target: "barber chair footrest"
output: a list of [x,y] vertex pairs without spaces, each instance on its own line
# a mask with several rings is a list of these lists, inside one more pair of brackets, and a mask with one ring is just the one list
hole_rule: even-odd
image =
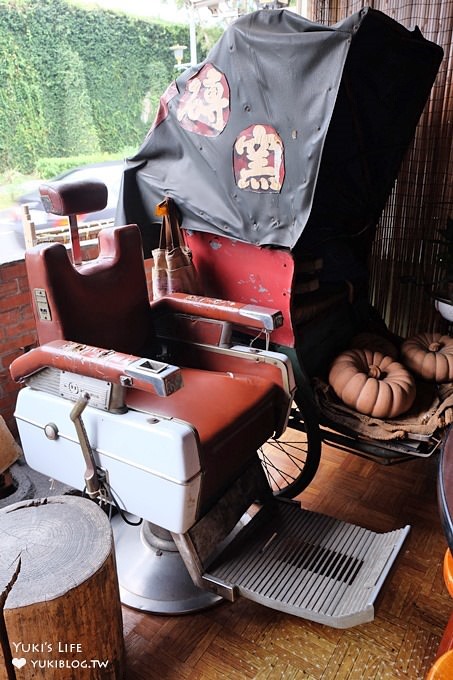
[[[374,619],[374,602],[410,530],[409,526],[386,533],[378,533],[314,512],[301,509],[297,503],[278,500],[270,504],[277,509],[269,514],[266,507],[255,516],[222,553],[203,576],[203,580],[219,593],[223,590],[238,594],[271,608],[336,628],[348,628]],[[260,517],[264,512],[264,521]]]

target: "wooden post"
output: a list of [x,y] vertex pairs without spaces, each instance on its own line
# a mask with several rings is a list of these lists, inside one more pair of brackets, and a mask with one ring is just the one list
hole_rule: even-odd
[[16,487],[9,468],[20,456],[22,452],[19,446],[14,439],[5,422],[2,416],[0,416],[0,501],[13,493],[16,489]]
[[0,416],[0,474],[10,467],[21,455],[21,450],[19,446],[15,441],[2,416]]
[[120,680],[123,676],[124,650],[121,608],[110,524],[107,517],[93,501],[73,496],[57,496],[51,498],[19,502],[0,510],[0,680],[20,678],[71,680],[79,678]]
[[28,205],[22,205],[22,220],[25,243],[25,249],[33,247],[37,242],[35,225],[31,218]]

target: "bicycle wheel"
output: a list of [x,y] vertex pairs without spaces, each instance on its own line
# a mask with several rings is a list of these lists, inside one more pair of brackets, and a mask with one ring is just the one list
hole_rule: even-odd
[[274,495],[287,498],[293,498],[302,492],[310,483],[314,477],[319,465],[321,450],[321,436],[316,408],[311,395],[306,387],[298,387],[290,417],[288,427],[279,439],[270,439],[259,449],[259,455],[269,483],[273,491]]

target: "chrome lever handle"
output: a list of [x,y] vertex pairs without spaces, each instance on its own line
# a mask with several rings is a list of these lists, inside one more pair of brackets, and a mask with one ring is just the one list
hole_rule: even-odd
[[79,442],[81,447],[86,466],[84,476],[87,492],[90,497],[95,497],[99,495],[101,486],[93,453],[83,421],[81,416],[89,401],[90,397],[89,393],[83,392],[70,412],[70,418],[74,423]]

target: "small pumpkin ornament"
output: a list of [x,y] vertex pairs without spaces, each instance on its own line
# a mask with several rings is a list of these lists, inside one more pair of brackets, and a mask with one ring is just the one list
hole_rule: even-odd
[[439,333],[420,333],[408,339],[402,344],[401,353],[404,363],[409,369],[426,380],[440,383],[453,381],[453,338]]
[[416,388],[414,377],[410,373],[401,363],[395,361],[392,357],[367,349],[351,349],[342,353],[334,360],[329,373],[329,383],[336,394],[344,403],[359,412],[377,418],[393,418],[409,410],[415,400]]

